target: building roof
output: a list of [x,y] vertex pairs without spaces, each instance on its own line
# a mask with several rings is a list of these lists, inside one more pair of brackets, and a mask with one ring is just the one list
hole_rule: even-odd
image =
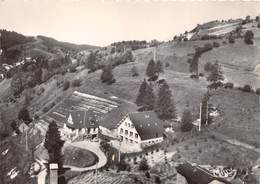
[[118,107],[113,109],[102,117],[99,123],[100,125],[110,130],[118,128],[119,124],[120,126],[120,121],[131,112],[136,111],[137,108],[136,105],[125,102],[121,102],[121,103]]
[[130,119],[134,125],[142,141],[143,140],[147,140],[159,137],[163,137],[164,132],[163,123],[157,116],[154,112],[150,111],[148,112],[138,112],[130,113],[129,116]]
[[[96,115],[93,111],[89,110],[90,111],[73,111],[66,116],[66,123],[67,127],[74,129],[89,128],[97,128],[98,126]],[[70,115],[72,119],[72,123],[69,122],[69,121]],[[84,120],[85,118],[85,122],[84,124]]]
[[176,167],[177,172],[186,178],[188,184],[208,184],[212,182],[214,182],[213,183],[217,181],[221,183],[227,184],[231,184],[231,183],[221,178],[217,178],[211,175],[205,170],[204,170],[198,166],[194,166],[191,164],[187,162],[182,164],[181,164]]

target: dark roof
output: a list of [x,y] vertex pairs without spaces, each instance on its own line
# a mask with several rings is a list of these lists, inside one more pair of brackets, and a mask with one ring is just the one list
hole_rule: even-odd
[[101,118],[99,122],[99,125],[104,127],[110,130],[115,129],[120,125],[120,121],[131,112],[136,111],[137,108],[136,105],[129,103],[125,102],[121,102],[121,105],[120,103],[119,107],[113,109],[102,117]]
[[231,184],[231,183],[221,178],[217,178],[211,175],[205,170],[198,166],[194,166],[191,164],[187,162],[182,164],[181,164],[176,167],[177,172],[186,178],[188,184],[208,184],[213,181],[216,180],[227,184]]
[[[98,127],[98,125],[96,115],[93,111],[89,110],[90,111],[73,111],[66,116],[66,123],[67,127],[75,129],[88,128],[94,128]],[[68,119],[71,114],[73,124],[69,123],[68,120]],[[84,121],[84,117],[85,119],[85,124]]]
[[138,133],[141,138],[141,140],[146,140],[155,138],[159,137],[163,137],[164,130],[163,126],[163,122],[159,119],[155,113],[151,111],[147,112],[138,112],[130,113],[129,116],[130,119],[134,125]]

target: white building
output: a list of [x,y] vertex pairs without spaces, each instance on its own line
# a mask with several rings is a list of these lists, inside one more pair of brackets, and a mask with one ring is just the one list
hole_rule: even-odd
[[153,112],[134,112],[136,113],[131,113],[126,116],[122,119],[118,128],[117,127],[118,135],[122,143],[131,145],[132,146],[137,146],[141,148],[142,148],[153,145],[159,143],[163,141],[164,133],[163,122],[157,118],[156,114]]
[[74,139],[80,136],[87,136],[93,138],[97,136],[99,131],[99,126],[96,120],[96,117],[94,112],[89,110],[90,111],[74,111],[68,114],[66,118],[66,123],[65,121],[63,129],[62,131],[64,136],[69,139]]

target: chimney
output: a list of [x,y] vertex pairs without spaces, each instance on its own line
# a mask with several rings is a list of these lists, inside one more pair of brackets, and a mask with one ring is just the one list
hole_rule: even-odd
[[58,165],[59,164],[53,163],[49,165],[50,171],[50,184],[58,184]]

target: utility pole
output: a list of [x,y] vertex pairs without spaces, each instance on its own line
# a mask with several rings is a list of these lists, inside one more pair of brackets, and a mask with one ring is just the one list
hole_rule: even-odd
[[153,53],[153,58],[156,63],[157,48],[157,46],[155,46]]
[[119,164],[121,160],[121,150],[120,152],[121,146],[121,140],[119,136],[119,144],[118,157]]
[[201,127],[202,117],[202,113],[201,115],[202,111],[201,113],[202,109],[202,103],[200,103],[200,116],[199,127],[199,131],[201,131]]
[[[83,121],[84,121],[84,129],[85,129],[85,131],[83,136],[83,141],[85,136],[86,136],[86,132],[88,132],[86,131],[86,122],[85,122],[85,118],[86,118],[86,111],[84,111],[84,118],[83,118]],[[85,136],[84,136],[85,135]]]

